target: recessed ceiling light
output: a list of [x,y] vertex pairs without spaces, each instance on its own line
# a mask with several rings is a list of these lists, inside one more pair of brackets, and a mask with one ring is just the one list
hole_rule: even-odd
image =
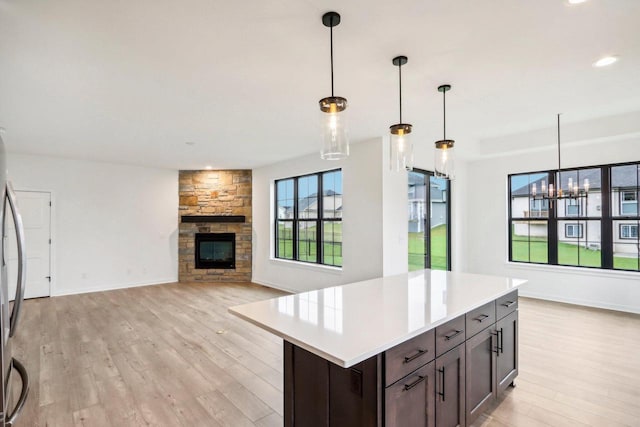
[[191,141],[187,141],[186,143],[185,141],[185,144],[191,146],[195,145],[195,142]]
[[585,2],[588,0],[568,0],[568,3],[571,4],[580,4]]
[[204,168],[207,170],[212,170],[213,169],[211,165],[210,167],[209,165]]
[[593,63],[594,68],[595,67],[604,67],[612,64],[618,61],[618,57],[614,56],[606,56]]

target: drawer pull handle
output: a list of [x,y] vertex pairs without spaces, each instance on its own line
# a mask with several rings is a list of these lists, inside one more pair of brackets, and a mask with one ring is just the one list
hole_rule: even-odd
[[508,308],[512,306],[517,302],[513,301],[506,301],[506,302],[502,304],[500,304],[504,307]]
[[481,315],[473,319],[481,323],[485,320],[491,316],[485,314],[481,314]]
[[410,384],[405,384],[403,390],[406,391],[410,390],[416,386],[420,383],[425,380],[426,377],[424,376],[418,376],[418,379],[412,383]]
[[[500,355],[500,353],[504,353],[503,348],[502,342],[503,338],[503,329],[501,328],[500,330],[496,329],[495,332],[491,332],[491,335],[495,336],[496,338],[495,342],[496,344],[494,349],[493,350],[496,354],[498,358]],[[492,344],[493,342],[493,337],[492,339]]]
[[445,340],[447,340],[447,341],[452,339],[464,332],[463,330],[455,330],[455,332],[451,334],[447,335],[445,335]]
[[411,356],[408,356],[404,357],[404,362],[402,363],[409,363],[427,353],[429,351],[427,350],[418,349],[417,353]]
[[438,369],[438,371],[440,375],[441,384],[440,385],[440,390],[437,394],[441,396],[443,403],[445,400],[445,367],[443,366],[442,368]]

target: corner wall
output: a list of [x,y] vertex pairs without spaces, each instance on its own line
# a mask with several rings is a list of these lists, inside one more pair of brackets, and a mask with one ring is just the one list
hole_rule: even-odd
[[8,158],[9,176],[16,190],[52,191],[52,295],[72,294],[177,281],[178,171],[161,169],[9,153]]
[[[306,156],[259,168],[253,170],[253,239],[254,255],[252,280],[257,283],[294,292],[301,292],[383,276],[382,228],[383,224],[382,203],[383,199],[382,184],[382,138],[351,145],[349,158],[342,161],[324,161],[316,154]],[[338,269],[324,266],[274,259],[273,237],[274,231],[273,186],[274,180],[332,169],[342,168],[344,197],[343,202],[343,269]]]

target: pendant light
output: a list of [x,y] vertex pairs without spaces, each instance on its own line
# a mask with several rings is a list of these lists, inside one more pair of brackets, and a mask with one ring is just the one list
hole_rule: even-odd
[[398,67],[399,75],[399,123],[390,126],[390,169],[396,171],[409,170],[413,170],[413,147],[410,136],[412,129],[412,124],[403,123],[402,116],[402,80],[401,67],[407,63],[408,59],[406,56],[398,56],[392,59],[392,64]]
[[342,97],[334,96],[333,59],[333,27],[337,26],[340,22],[340,15],[334,11],[323,14],[322,21],[325,26],[330,28],[331,70],[331,96],[321,99],[319,103],[321,114],[322,138],[321,153],[321,158],[327,160],[339,160],[348,157],[349,153],[349,147],[346,117],[347,100]]
[[[589,178],[585,178],[583,182],[583,188],[580,187],[578,182],[573,183],[573,178],[569,176],[567,183],[567,192],[565,193],[560,184],[555,190],[552,182],[547,186],[544,180],[541,183],[541,194],[538,195],[536,183],[533,183],[531,189],[531,193],[534,199],[546,199],[552,201],[559,199],[575,199],[587,197],[590,186]],[[560,178],[561,168],[560,132],[560,114],[557,114],[557,141],[558,163],[558,170],[556,180],[556,182],[561,184]]]
[[454,179],[454,152],[453,150],[455,141],[446,138],[446,92],[451,89],[451,85],[446,84],[438,87],[438,91],[443,94],[443,139],[435,142],[436,153],[435,156],[435,176],[451,180]]

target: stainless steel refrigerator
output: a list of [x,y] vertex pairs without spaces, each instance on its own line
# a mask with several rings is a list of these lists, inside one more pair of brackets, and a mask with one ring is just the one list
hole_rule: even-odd
[[[0,135],[0,189],[3,201],[0,211],[0,224],[2,224],[2,242],[0,242],[1,275],[0,298],[0,329],[2,336],[0,347],[1,370],[0,375],[1,382],[0,403],[0,427],[7,427],[14,426],[23,408],[27,398],[29,389],[29,382],[27,373],[22,363],[12,357],[12,339],[19,325],[19,319],[23,301],[26,281],[26,270],[25,239],[23,223],[17,206],[15,193],[7,176],[6,153],[5,145]],[[17,236],[18,270],[15,300],[11,304],[8,292],[8,280],[6,258],[6,233],[8,229],[7,224],[9,214],[12,218]],[[21,390],[17,402],[14,403],[12,384],[21,384]],[[11,377],[17,373],[21,377],[19,382]]]

